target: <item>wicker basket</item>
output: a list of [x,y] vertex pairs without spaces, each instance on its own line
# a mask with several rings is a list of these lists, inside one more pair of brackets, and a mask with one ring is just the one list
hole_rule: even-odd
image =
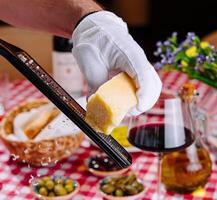
[[26,102],[10,111],[5,117],[2,122],[0,132],[0,137],[5,145],[9,149],[10,153],[16,155],[18,160],[35,166],[49,166],[54,164],[59,161],[72,155],[79,146],[83,140],[84,136],[82,132],[75,133],[71,135],[63,136],[58,137],[39,141],[30,140],[26,141],[12,141],[7,139],[7,135],[13,132],[13,121],[16,115],[22,112],[26,112],[33,108],[36,108],[44,104],[48,104],[48,100],[44,99],[38,99],[30,102]]

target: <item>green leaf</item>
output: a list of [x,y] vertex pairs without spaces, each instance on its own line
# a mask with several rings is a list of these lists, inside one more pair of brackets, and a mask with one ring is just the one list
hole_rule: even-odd
[[177,36],[174,36],[169,39],[171,43],[175,45],[176,47],[177,45]]
[[203,66],[204,66],[205,69],[212,69],[213,67],[213,65],[211,63],[205,62]]
[[194,58],[190,58],[189,61],[189,67],[195,67],[196,65],[196,59]]
[[172,44],[168,47],[171,49],[172,53],[173,52],[176,50],[176,46]]
[[200,42],[200,38],[197,36],[196,35],[193,41],[193,43],[198,44],[199,45],[201,41]]
[[206,56],[210,56],[208,55],[212,54],[212,50],[209,48],[204,48],[206,49],[199,48],[199,53],[201,53]]
[[181,51],[180,52],[179,51],[175,57],[175,62],[177,62],[181,60],[186,60],[184,61],[188,62],[191,60],[186,56],[185,52]]
[[193,78],[201,81],[213,87],[217,88],[217,82],[209,79],[210,78],[205,77],[197,72],[194,72],[192,75]]

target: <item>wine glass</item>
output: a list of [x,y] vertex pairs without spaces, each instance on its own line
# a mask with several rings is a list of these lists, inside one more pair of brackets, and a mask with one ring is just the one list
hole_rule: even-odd
[[142,150],[152,152],[156,152],[158,155],[158,170],[157,193],[157,199],[160,199],[161,195],[160,189],[161,169],[161,158],[163,153],[168,152],[175,151],[186,148],[191,145],[194,141],[194,128],[193,119],[190,112],[189,107],[185,104],[177,97],[171,96],[166,97],[168,98],[160,98],[153,108],[147,112],[135,117],[131,117],[128,127],[128,135],[127,137],[129,142],[136,147]]

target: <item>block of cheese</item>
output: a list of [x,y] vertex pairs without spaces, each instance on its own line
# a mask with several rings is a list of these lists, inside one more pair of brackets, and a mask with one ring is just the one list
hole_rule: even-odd
[[97,131],[102,132],[106,134],[110,134],[113,129],[118,126],[129,110],[137,105],[136,89],[135,85],[133,81],[126,73],[122,72],[117,75],[99,87],[95,94],[94,94],[88,99],[86,117],[87,122],[91,127]]

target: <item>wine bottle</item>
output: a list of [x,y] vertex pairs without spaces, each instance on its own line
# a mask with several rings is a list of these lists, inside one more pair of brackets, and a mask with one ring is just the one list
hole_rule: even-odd
[[[212,163],[208,151],[205,147],[201,137],[195,129],[195,142],[187,148],[183,150],[178,151],[164,154],[162,160],[162,170],[161,179],[167,190],[179,193],[190,193],[199,188],[205,186],[211,174],[212,168]],[[191,85],[185,85],[182,89],[180,96],[182,100],[183,104],[184,110],[186,109],[195,110],[196,103],[195,98],[195,89],[193,89]]]
[[54,78],[68,93],[74,97],[78,97],[82,96],[82,93],[84,85],[84,79],[76,61],[76,60],[71,52],[73,45],[70,41],[69,39],[68,39],[55,36],[53,38],[53,74]]

